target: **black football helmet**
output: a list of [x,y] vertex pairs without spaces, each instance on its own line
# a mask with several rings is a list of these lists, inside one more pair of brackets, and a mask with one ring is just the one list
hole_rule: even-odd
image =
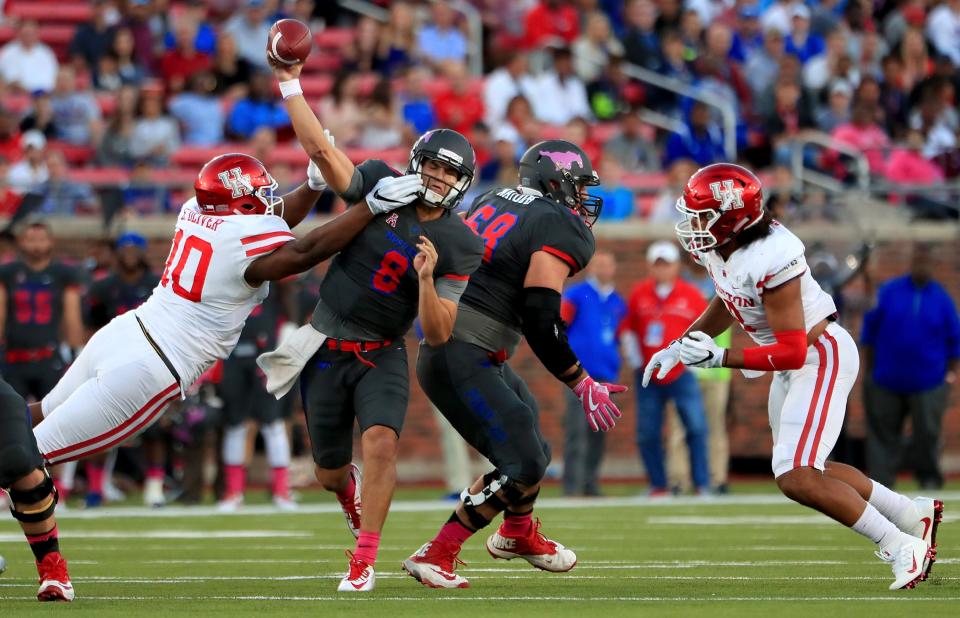
[[425,188],[420,197],[429,205],[454,210],[462,200],[474,177],[476,165],[476,157],[473,147],[463,135],[453,130],[445,128],[429,131],[421,136],[412,147],[406,174],[428,175],[422,172],[424,160],[433,160],[441,162],[455,169],[459,175],[457,182],[452,185],[440,179],[431,177],[448,186],[446,195],[442,196],[431,190]]
[[564,140],[548,140],[536,144],[529,148],[520,159],[519,166],[520,186],[535,190],[578,212],[590,227],[599,216],[602,208],[602,197],[586,196],[581,193],[582,187],[600,185],[599,177],[585,152],[575,144]]

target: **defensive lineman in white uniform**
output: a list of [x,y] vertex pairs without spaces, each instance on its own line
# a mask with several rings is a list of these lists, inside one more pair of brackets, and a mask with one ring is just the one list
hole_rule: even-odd
[[[927,578],[936,556],[936,528],[942,517],[943,503],[929,498],[909,499],[875,482],[851,466],[826,461],[842,428],[847,399],[859,371],[859,355],[852,337],[835,322],[836,308],[832,299],[813,279],[805,263],[803,242],[764,212],[761,183],[751,171],[736,165],[720,163],[704,167],[690,178],[676,206],[684,218],[676,227],[681,244],[710,272],[718,294],[683,337],[651,357],[645,370],[643,384],[647,384],[657,367],[663,376],[681,361],[688,366],[741,368],[748,378],[774,371],[768,402],[769,419],[774,439],[772,466],[779,488],[787,497],[824,513],[878,544],[878,557],[892,564],[895,580],[889,589],[910,588]],[[722,332],[736,319],[757,345],[740,350],[723,350],[712,339]]]
[[[267,282],[307,270],[340,250],[376,215],[412,201],[422,186],[418,177],[406,176],[382,181],[366,201],[299,240],[289,230],[308,214],[323,188],[319,170],[311,165],[311,180],[282,198],[272,195],[277,184],[259,160],[241,153],[216,157],[203,167],[195,184],[196,194],[180,211],[171,250],[159,285],[141,307],[118,317],[96,333],[54,389],[40,403],[43,419],[34,429],[40,451],[49,464],[78,459],[112,447],[144,430],[216,360],[226,358],[235,346],[243,326],[252,309],[268,295]],[[376,191],[392,201],[383,202],[371,196]]]

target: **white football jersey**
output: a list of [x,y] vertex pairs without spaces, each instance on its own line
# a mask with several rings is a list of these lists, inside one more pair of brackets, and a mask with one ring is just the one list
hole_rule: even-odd
[[763,305],[763,294],[766,289],[774,288],[796,277],[800,277],[801,293],[806,331],[837,311],[832,297],[821,289],[810,273],[804,256],[805,248],[801,240],[779,223],[774,222],[770,235],[733,252],[725,262],[715,250],[696,254],[697,260],[706,267],[714,283],[717,293],[731,313],[756,343],[763,345],[776,343],[776,338],[767,321]]
[[181,208],[172,245],[161,280],[147,301],[135,310],[149,333],[179,373],[185,390],[218,359],[226,359],[236,345],[245,321],[255,307],[268,296],[268,283],[254,289],[246,281],[243,274],[252,262],[296,238],[282,217],[271,215],[213,216],[202,214],[194,197]]

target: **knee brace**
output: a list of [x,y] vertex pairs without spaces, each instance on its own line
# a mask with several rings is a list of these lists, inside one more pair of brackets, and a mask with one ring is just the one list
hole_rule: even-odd
[[472,526],[479,529],[489,524],[490,520],[479,513],[476,507],[485,504],[499,512],[504,511],[509,503],[513,503],[523,497],[523,492],[516,487],[515,483],[506,476],[501,474],[499,470],[495,470],[483,475],[483,481],[484,485],[479,493],[471,494],[468,487],[460,495],[466,513]]
[[[22,523],[38,523],[44,521],[53,515],[58,501],[58,493],[52,480],[47,471],[41,468],[44,475],[44,480],[36,486],[28,490],[8,489],[11,502],[10,509],[13,517]],[[18,505],[37,505],[28,510],[18,510]]]

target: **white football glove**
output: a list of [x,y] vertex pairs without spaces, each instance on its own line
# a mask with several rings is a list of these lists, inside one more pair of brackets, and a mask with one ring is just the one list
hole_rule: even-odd
[[655,353],[645,367],[642,382],[643,388],[647,387],[655,369],[659,367],[656,377],[660,379],[664,378],[669,372],[681,362],[679,353],[680,341],[674,340],[665,348]]
[[706,368],[714,368],[723,366],[726,350],[717,345],[713,338],[701,331],[694,331],[681,338],[678,349],[681,361],[687,366]]
[[416,174],[405,175],[405,176],[381,178],[370,192],[366,196],[366,203],[374,215],[382,214],[411,203],[417,198],[424,188],[420,176]]
[[[327,182],[323,177],[321,171],[315,162],[311,160],[308,165],[307,174],[309,188],[314,191],[321,192],[327,187]],[[324,134],[330,145],[335,147],[335,137],[328,129],[324,129]]]

